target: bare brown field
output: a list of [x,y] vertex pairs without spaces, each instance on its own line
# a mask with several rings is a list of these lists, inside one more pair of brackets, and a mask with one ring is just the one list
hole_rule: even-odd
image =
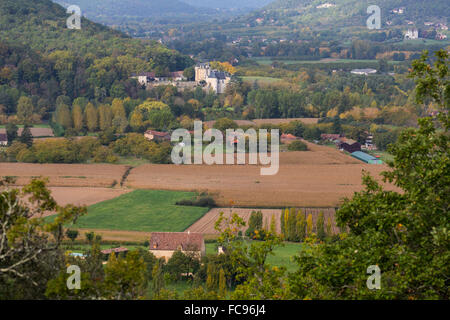
[[0,176],[12,176],[16,178],[16,185],[26,185],[32,178],[45,177],[49,178],[48,186],[53,187],[109,187],[120,182],[123,175],[127,169],[127,166],[121,165],[95,164],[38,164],[16,163],[0,163]]
[[[54,135],[53,130],[50,128],[30,128],[31,133],[33,137],[53,137]],[[22,134],[23,128],[19,128],[18,130],[18,134],[19,136]],[[0,128],[0,133],[6,133],[6,129],[2,128]]]
[[[218,219],[222,211],[227,218],[234,212],[244,219],[247,225],[253,211],[261,211],[263,214],[263,226],[266,225],[270,227],[272,216],[274,216],[277,232],[281,233],[280,219],[282,213],[282,209],[254,209],[232,208],[212,208],[207,214],[186,230],[186,231],[195,232],[212,235],[211,234],[219,234],[214,228],[215,224]],[[324,213],[325,225],[327,222],[329,217],[331,218],[333,227],[333,233],[338,233],[338,229],[335,225],[335,208],[298,208],[306,215],[312,214],[313,224],[315,226],[320,211]],[[246,227],[241,230],[243,231],[248,227]]]
[[244,207],[278,207],[282,206],[303,207],[338,207],[343,197],[351,197],[355,191],[359,191],[363,188],[361,179],[363,170],[380,180],[379,173],[388,169],[386,165],[371,165],[363,163],[334,149],[326,147],[311,145],[311,151],[280,153],[280,168],[278,174],[271,176],[260,176],[260,166],[254,165],[184,165],[180,166],[170,165],[143,165],[131,171],[127,181],[126,186],[134,188],[151,189],[181,190],[203,192],[208,192],[214,196],[219,206],[229,206],[231,201],[237,206]]
[[89,206],[97,203],[115,198],[121,195],[132,191],[131,189],[113,188],[102,188],[80,187],[50,187],[51,193],[53,197],[59,205],[63,205],[72,204],[78,206]]
[[94,232],[94,233],[102,236],[102,241],[122,241],[139,242],[149,240],[151,233],[147,232],[129,231],[108,230],[98,229],[78,229],[79,233],[80,231],[79,239],[85,239],[85,233],[90,232]]

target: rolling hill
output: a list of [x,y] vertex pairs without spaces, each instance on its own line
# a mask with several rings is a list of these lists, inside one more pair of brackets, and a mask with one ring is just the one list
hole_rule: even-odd
[[[312,27],[329,28],[356,26],[364,26],[368,16],[367,9],[370,5],[376,4],[381,8],[382,18],[382,23],[385,27],[388,20],[394,25],[407,25],[410,20],[415,24],[423,25],[423,22],[437,20],[447,22],[449,17],[450,7],[450,3],[446,0],[436,0],[432,1],[422,0],[379,0],[375,1],[363,0],[278,0],[259,10],[254,12],[247,17],[251,20],[257,18],[263,19],[263,24],[271,23],[285,26],[292,25],[300,25]],[[401,14],[392,11],[399,8],[405,8]]]

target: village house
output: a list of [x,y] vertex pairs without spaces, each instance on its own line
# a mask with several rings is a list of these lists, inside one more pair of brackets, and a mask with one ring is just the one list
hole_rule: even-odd
[[342,136],[339,134],[321,134],[321,140],[333,142],[338,141]]
[[206,249],[204,239],[202,233],[180,232],[153,232],[150,238],[149,251],[154,254],[158,258],[163,258],[167,261],[170,259],[175,251],[180,251],[184,253],[190,253],[198,257],[199,259],[206,254]]
[[368,76],[370,74],[376,74],[377,72],[377,70],[375,69],[367,68],[365,69],[355,69],[351,70],[351,73],[354,74],[359,75],[363,75]]
[[7,146],[8,142],[7,134],[5,133],[0,133],[0,146]]
[[346,142],[342,142],[338,144],[338,148],[342,151],[345,151],[351,153],[358,151],[361,151],[361,144],[353,140],[349,139],[347,139]]
[[132,74],[131,78],[137,79],[140,85],[144,86],[148,86],[150,84],[156,85],[157,84],[166,84],[166,82],[174,81],[177,82],[187,81],[187,79],[184,75],[184,71],[175,71],[177,72],[172,72],[169,74],[165,76],[158,76],[153,72],[144,72],[137,74]]
[[152,141],[169,141],[171,140],[171,136],[170,133],[166,132],[161,132],[153,130],[147,130],[144,134],[144,136],[147,140]]
[[405,34],[404,39],[407,40],[411,40],[418,39],[419,37],[419,33],[417,29],[408,29],[408,30]]

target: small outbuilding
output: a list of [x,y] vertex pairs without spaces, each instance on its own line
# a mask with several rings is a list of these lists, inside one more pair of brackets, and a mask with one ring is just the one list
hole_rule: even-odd
[[373,156],[363,152],[359,151],[351,153],[351,156],[361,161],[365,162],[369,164],[383,164],[382,160],[379,159]]

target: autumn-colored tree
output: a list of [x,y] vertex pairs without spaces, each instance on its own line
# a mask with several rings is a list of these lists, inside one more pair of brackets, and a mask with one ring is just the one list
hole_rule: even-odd
[[112,123],[113,115],[111,107],[108,105],[102,105],[98,108],[99,118],[99,127],[101,131],[104,131],[112,127]]
[[111,108],[113,113],[113,117],[115,118],[119,117],[126,118],[126,112],[124,106],[123,100],[116,98],[115,98],[112,103]]
[[143,116],[141,112],[137,110],[136,110],[132,112],[130,119],[130,125],[133,131],[138,132],[143,130],[144,128],[144,120]]
[[86,123],[87,127],[90,132],[94,132],[97,131],[98,127],[98,112],[94,105],[92,103],[88,103],[86,106],[85,111],[85,115]]
[[275,214],[272,214],[271,219],[270,225],[270,229],[269,231],[273,234],[277,234],[276,225]]
[[213,70],[225,71],[231,74],[235,74],[236,72],[236,68],[232,66],[229,62],[225,62],[213,61],[214,62],[210,62],[210,65]]
[[324,222],[324,214],[321,210],[320,212],[316,222],[316,230],[318,239],[323,240],[324,240],[326,236]]
[[328,217],[327,222],[326,230],[327,230],[326,232],[328,237],[334,236],[333,235],[332,226],[332,222],[331,217]]
[[56,114],[56,122],[60,125],[65,129],[68,129],[73,127],[72,119],[72,115],[68,106],[64,104],[60,104],[56,109],[55,116]]
[[307,222],[307,236],[310,237],[312,236],[313,232],[313,221],[312,214],[308,214],[306,222]]
[[304,213],[300,210],[297,216],[297,237],[300,242],[304,241],[306,236],[306,221]]
[[225,272],[221,267],[219,274],[219,286],[218,293],[219,295],[222,299],[226,297],[227,293],[227,284],[225,273]]
[[84,127],[84,117],[83,113],[82,108],[79,104],[77,104],[73,106],[72,113],[73,125],[74,129],[78,132],[82,131]]

